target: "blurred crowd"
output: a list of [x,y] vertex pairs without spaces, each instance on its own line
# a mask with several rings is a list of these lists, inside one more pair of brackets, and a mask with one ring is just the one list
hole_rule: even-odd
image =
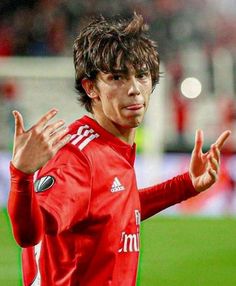
[[0,56],[23,55],[31,56],[71,55],[73,41],[84,21],[96,15],[101,14],[105,16],[110,16],[119,14],[125,17],[129,16],[135,11],[142,14],[147,22],[150,24],[152,36],[159,42],[159,49],[163,59],[167,61],[179,50],[190,43],[196,43],[209,52],[216,47],[223,46],[235,51],[236,37],[235,4],[233,0],[216,1],[206,0],[121,0],[117,1],[109,0],[34,0],[2,0],[0,4]]

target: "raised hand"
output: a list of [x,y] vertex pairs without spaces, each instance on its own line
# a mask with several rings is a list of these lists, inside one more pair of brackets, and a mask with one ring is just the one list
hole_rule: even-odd
[[71,136],[65,134],[69,131],[65,128],[61,128],[64,124],[64,120],[59,120],[54,123],[48,124],[48,121],[56,115],[58,111],[56,109],[52,109],[41,117],[39,121],[28,130],[26,131],[24,127],[23,116],[17,111],[12,111],[15,119],[15,128],[14,141],[12,163],[15,167],[23,172],[28,174],[33,173],[40,168],[58,152],[63,146],[69,142]]
[[221,134],[214,144],[212,144],[210,150],[206,153],[202,153],[203,139],[203,132],[197,129],[195,139],[195,145],[192,154],[190,164],[189,173],[194,187],[197,191],[201,192],[207,189],[216,182],[218,176],[220,164],[220,152],[225,142],[231,133],[231,131],[227,130]]

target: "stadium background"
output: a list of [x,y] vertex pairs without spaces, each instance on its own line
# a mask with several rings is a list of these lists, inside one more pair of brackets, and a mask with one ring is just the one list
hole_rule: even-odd
[[[11,111],[18,108],[23,114],[28,127],[51,107],[59,107],[60,115],[69,123],[84,112],[76,102],[72,57],[71,59],[73,41],[80,28],[88,19],[99,14],[110,16],[119,14],[124,17],[130,16],[134,10],[142,14],[150,26],[150,34],[158,43],[162,64],[161,69],[163,73],[161,80],[152,97],[149,111],[143,124],[137,133],[138,153],[136,163],[138,186],[143,186],[169,178],[187,169],[196,128],[203,128],[206,140],[204,149],[208,148],[222,130],[230,129],[234,132],[224,151],[220,179],[212,189],[196,198],[170,208],[154,218],[144,223],[142,227],[142,249],[139,273],[139,285],[145,286],[166,285],[236,285],[236,223],[235,219],[236,207],[235,183],[236,179],[236,52],[236,6],[234,0],[186,0],[90,1],[60,0],[22,1],[5,0],[0,2],[0,207],[0,285],[21,285],[20,274],[20,250],[16,246],[12,237],[6,211],[6,203],[9,186],[8,166],[11,155],[14,124]],[[188,78],[195,78],[184,84]]]

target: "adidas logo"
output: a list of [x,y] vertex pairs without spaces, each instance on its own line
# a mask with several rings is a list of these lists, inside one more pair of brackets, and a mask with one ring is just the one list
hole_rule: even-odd
[[124,186],[122,185],[117,177],[115,177],[113,183],[112,182],[111,192],[117,192],[125,190]]

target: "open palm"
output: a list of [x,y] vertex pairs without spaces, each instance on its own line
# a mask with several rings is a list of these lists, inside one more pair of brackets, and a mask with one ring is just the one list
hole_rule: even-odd
[[190,163],[189,172],[194,188],[198,191],[201,192],[207,189],[216,182],[218,177],[220,162],[220,152],[225,142],[231,133],[229,130],[226,131],[221,134],[214,144],[212,144],[210,150],[206,153],[202,153],[203,141],[203,132],[197,129],[195,139],[195,145],[192,154]]
[[25,130],[24,126],[23,117],[18,111],[14,111],[13,114],[15,118],[15,128],[14,141],[12,163],[15,167],[23,172],[28,174],[33,173],[43,166],[44,164],[56,154],[58,150],[64,146],[70,139],[70,135],[64,136],[68,132],[66,128],[61,128],[64,124],[64,120],[60,120],[54,123],[48,124],[48,121],[53,118],[56,114],[58,110],[52,109],[43,116],[42,116],[40,120],[28,130]]

